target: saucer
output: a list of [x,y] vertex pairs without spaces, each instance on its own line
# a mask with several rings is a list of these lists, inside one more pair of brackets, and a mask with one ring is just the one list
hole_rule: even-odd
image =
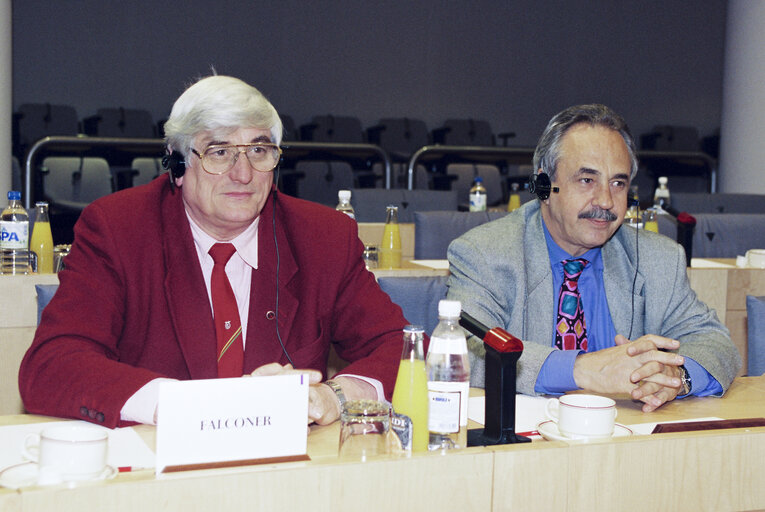
[[[38,486],[38,481],[39,471],[37,463],[33,462],[26,462],[5,468],[0,473],[0,486],[12,489],[18,489],[23,487]],[[117,469],[111,466],[107,466],[100,475],[91,479],[71,481],[63,481],[55,483],[64,485],[73,486],[81,483],[105,480],[116,477]]]
[[[537,432],[544,438],[548,440],[565,441],[586,441],[602,439],[606,439],[609,437],[588,437],[574,438],[565,436],[559,432],[557,423],[550,420],[546,420],[537,425]],[[614,433],[611,437],[618,437],[629,436],[633,434],[632,430],[621,424],[615,422],[614,429]]]

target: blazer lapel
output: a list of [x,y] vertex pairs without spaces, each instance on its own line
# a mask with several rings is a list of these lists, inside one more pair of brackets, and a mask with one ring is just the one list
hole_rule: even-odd
[[544,234],[540,211],[538,207],[535,212],[526,221],[527,228],[524,237],[524,266],[526,273],[526,281],[527,295],[524,316],[525,320],[524,339],[541,341],[546,343],[550,342],[554,326],[553,312],[554,308],[551,299],[553,292],[552,276],[549,257]]
[[163,216],[163,250],[166,275],[164,285],[165,295],[176,335],[187,365],[189,374],[192,379],[217,378],[216,350],[216,339],[212,313],[193,239],[182,201],[180,192],[176,190],[174,194],[166,194],[161,208]]
[[[636,268],[633,262],[634,258],[634,248],[629,244],[624,244],[618,232],[602,247],[602,253],[604,269],[603,273],[604,285],[611,318],[617,333],[635,339],[643,335],[643,319],[645,315],[645,304],[642,292],[645,280],[643,275]],[[635,280],[633,297],[633,278]],[[619,229],[634,229],[623,227]]]

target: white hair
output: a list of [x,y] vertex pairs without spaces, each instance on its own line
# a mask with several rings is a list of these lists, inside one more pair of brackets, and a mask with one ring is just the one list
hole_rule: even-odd
[[189,154],[195,137],[204,132],[218,133],[222,135],[232,132],[240,128],[253,128],[268,129],[271,133],[271,141],[280,145],[282,136],[282,123],[275,108],[258,90],[241,80],[230,76],[212,75],[201,79],[189,87],[174,103],[170,116],[164,127],[166,136],[165,141],[169,148],[185,156]]

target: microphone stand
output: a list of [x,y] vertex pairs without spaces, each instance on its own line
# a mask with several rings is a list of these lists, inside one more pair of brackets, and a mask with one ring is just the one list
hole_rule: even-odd
[[497,326],[491,329],[463,311],[459,321],[460,325],[474,335],[482,339],[486,350],[485,367],[485,417],[483,429],[472,429],[468,431],[468,446],[484,446],[530,442],[530,438],[515,434],[516,390],[516,364],[523,350],[523,342]]

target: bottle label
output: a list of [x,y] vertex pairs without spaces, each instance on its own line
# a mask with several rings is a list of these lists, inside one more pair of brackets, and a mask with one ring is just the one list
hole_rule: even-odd
[[429,431],[439,433],[458,433],[461,426],[467,425],[467,401],[469,390],[469,382],[455,382],[429,381],[428,386],[429,410],[428,421]]
[[469,211],[485,211],[487,204],[487,198],[486,194],[482,193],[471,193],[469,196]]
[[28,248],[29,236],[29,227],[28,222],[0,221],[0,249],[20,249],[27,250]]
[[444,338],[439,336],[431,337],[428,353],[439,354],[468,354],[466,339],[464,337]]

